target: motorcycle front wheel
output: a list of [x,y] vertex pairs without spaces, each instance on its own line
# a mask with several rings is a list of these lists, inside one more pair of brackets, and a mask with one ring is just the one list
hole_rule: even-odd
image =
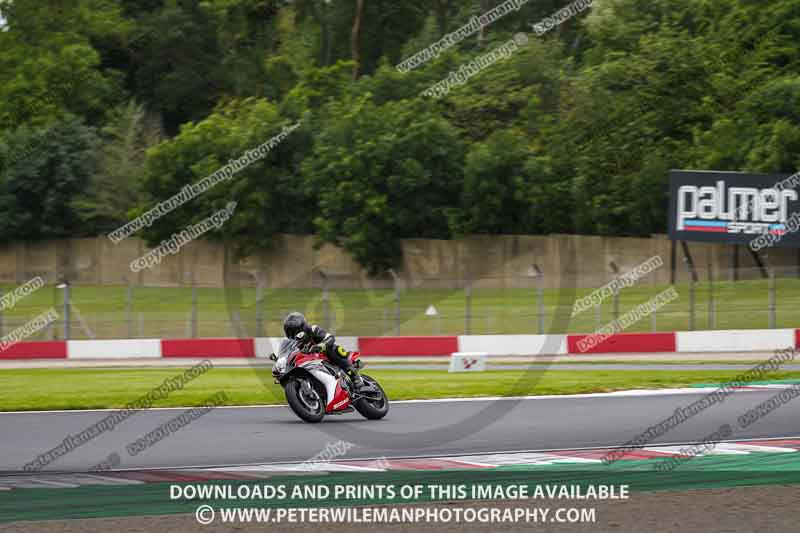
[[287,382],[284,388],[287,401],[291,409],[298,417],[307,422],[312,423],[316,423],[321,421],[325,414],[325,394],[320,391],[315,382],[307,378],[296,378]]

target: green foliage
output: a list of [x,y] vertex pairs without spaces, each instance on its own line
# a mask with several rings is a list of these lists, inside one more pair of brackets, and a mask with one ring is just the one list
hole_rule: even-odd
[[399,239],[410,237],[445,238],[449,236],[448,213],[458,196],[464,148],[457,129],[417,101],[399,101],[376,106],[366,95],[357,99],[333,102],[323,110],[322,130],[316,138],[314,147],[303,165],[303,180],[309,188],[309,194],[318,197],[319,211],[314,223],[321,239],[341,245],[374,274],[396,267],[401,256]]
[[126,104],[119,106],[112,111],[110,121],[101,131],[101,140],[98,146],[98,164],[85,193],[74,200],[73,205],[88,226],[104,232],[110,232],[127,222],[127,213],[140,205],[147,199],[143,192],[144,168],[146,157],[146,150],[160,142],[162,135],[160,126],[153,116],[148,115],[143,106],[131,100]]
[[[263,158],[174,211],[152,226],[145,234],[150,243],[156,243],[190,224],[202,220],[231,201],[238,203],[235,215],[219,230],[235,240],[240,254],[270,246],[272,236],[277,232],[310,233],[314,206],[306,201],[297,168],[308,143],[307,129],[302,127],[292,132]],[[185,124],[179,135],[151,149],[148,154],[144,186],[150,200],[131,215],[137,215],[153,207],[154,203],[166,199],[179,192],[182,187],[199,181],[280,133],[282,127],[294,123],[281,117],[275,105],[263,99],[250,98],[233,101],[219,108],[202,122]]]
[[[800,163],[800,4],[795,0],[595,0],[591,8],[538,38],[530,28],[565,5],[559,0],[529,2],[408,73],[399,73],[394,66],[503,1],[499,0],[366,0],[356,29],[357,0],[16,0],[0,4],[8,26],[0,35],[0,165],[6,211],[0,230],[0,239],[99,233],[144,211],[275,135],[281,127],[302,120],[302,126],[265,158],[160,220],[145,233],[153,243],[204,217],[230,200],[239,201],[235,216],[221,230],[242,254],[269,245],[275,232],[316,233],[319,243],[341,244],[374,274],[400,263],[400,237],[449,237],[471,233],[567,233],[645,235],[664,231],[668,169],[675,168],[796,172]],[[506,59],[496,61],[436,101],[422,96],[421,92],[519,33],[526,32],[530,43]],[[62,218],[31,228],[43,212]],[[162,124],[167,138],[157,144],[155,124]],[[97,145],[87,124],[100,132]]]
[[529,189],[530,177],[525,175],[527,152],[524,136],[506,130],[495,133],[484,143],[477,143],[472,146],[466,158],[462,199],[462,220],[459,234],[481,233],[514,233],[523,234],[532,231]]
[[73,202],[86,188],[94,171],[97,140],[93,131],[77,118],[69,117],[50,126],[32,129],[24,127],[13,132],[5,145],[0,145],[0,237],[3,241],[50,238],[64,238],[84,236],[93,229],[84,226],[80,217],[73,207]]
[[3,8],[11,30],[0,33],[0,128],[12,130],[22,125],[41,126],[70,114],[81,116],[90,124],[102,123],[107,107],[119,99],[121,72],[103,67],[100,52],[93,46],[92,41],[106,39],[115,32],[125,32],[127,28],[113,2],[101,0],[78,2],[64,2],[53,0],[17,0]]

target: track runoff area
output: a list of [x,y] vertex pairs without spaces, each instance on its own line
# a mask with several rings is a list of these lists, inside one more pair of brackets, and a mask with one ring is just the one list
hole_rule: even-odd
[[[800,481],[800,422],[791,404],[800,393],[800,385],[791,380],[768,381],[768,372],[795,361],[796,330],[774,330],[742,335],[735,332],[674,333],[613,339],[606,356],[623,359],[633,352],[625,347],[655,345],[653,355],[697,359],[714,345],[762,362],[741,370],[730,381],[673,388],[562,395],[393,401],[388,417],[376,424],[351,413],[315,424],[302,423],[284,406],[214,406],[143,409],[128,413],[108,409],[69,411],[7,412],[0,414],[3,430],[0,448],[0,521],[27,523],[51,519],[181,515],[196,524],[534,524],[603,524],[600,512],[609,501],[625,504],[648,492],[793,484]],[[158,355],[139,346],[146,359],[184,357],[187,362],[228,346],[230,357],[258,358],[274,339],[214,340],[204,346],[200,341],[148,341]],[[427,351],[438,357],[451,350],[480,355],[480,348],[504,343],[504,355],[547,340],[514,336],[508,339],[436,338]],[[349,339],[350,347],[366,350],[375,362],[399,347],[399,339]],[[65,342],[65,359],[92,359],[84,354],[105,354],[111,341],[101,346]],[[575,339],[565,336],[554,344],[566,358]]]

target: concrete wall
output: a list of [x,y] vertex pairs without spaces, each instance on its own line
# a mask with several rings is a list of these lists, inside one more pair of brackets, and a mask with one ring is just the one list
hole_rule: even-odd
[[[33,242],[17,242],[0,245],[0,282],[21,283],[38,274],[51,283],[68,279],[76,284],[125,284],[129,280],[137,285],[158,286],[190,285],[192,274],[200,286],[221,286],[225,283],[252,287],[260,275],[266,287],[322,287],[322,272],[331,288],[379,288],[392,286],[392,278],[370,279],[346,252],[328,244],[316,250],[312,236],[283,235],[275,239],[275,246],[238,262],[226,261],[226,246],[222,243],[203,241],[192,242],[151,269],[133,274],[129,268],[130,262],[148,251],[142,240],[132,237],[115,244],[105,237]],[[403,241],[404,261],[399,273],[405,287],[453,288],[463,286],[465,280],[472,280],[476,287],[532,287],[538,282],[530,276],[534,263],[544,274],[543,287],[573,286],[600,287],[614,276],[611,261],[624,273],[655,255],[662,256],[665,265],[647,279],[652,283],[666,283],[669,279],[670,241],[664,236],[649,238],[631,238],[570,235],[544,236],[475,236],[455,241],[412,239]],[[692,242],[690,249],[697,267],[704,275],[710,267],[717,279],[730,279],[731,250],[728,246]],[[786,275],[797,275],[797,249],[772,248],[766,251],[765,261]],[[745,247],[740,247],[739,256],[742,277],[756,277],[755,263]],[[687,269],[678,248],[678,281],[687,280]]]

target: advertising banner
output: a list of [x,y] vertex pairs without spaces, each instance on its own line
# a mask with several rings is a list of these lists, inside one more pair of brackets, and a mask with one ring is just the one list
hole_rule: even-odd
[[797,220],[800,216],[800,195],[797,190],[800,180],[800,175],[742,173],[738,172],[673,170],[670,174],[669,233],[671,239],[686,241],[719,242],[746,244],[763,235],[776,236],[775,245],[800,247],[800,234],[797,230]]

